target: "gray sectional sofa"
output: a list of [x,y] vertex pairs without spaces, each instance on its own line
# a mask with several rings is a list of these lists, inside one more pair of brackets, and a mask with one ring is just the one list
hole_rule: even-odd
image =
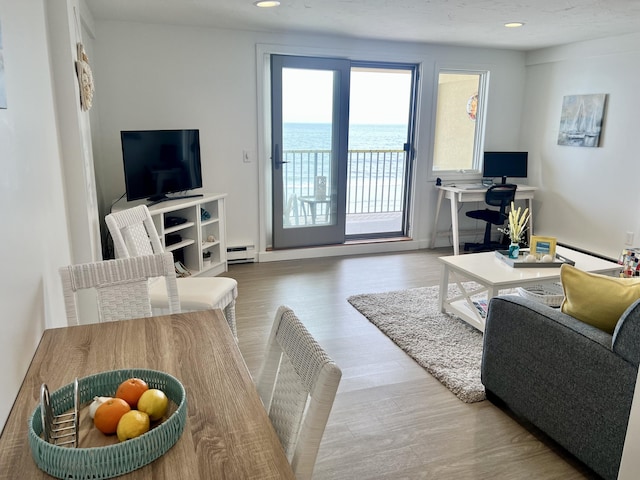
[[612,336],[544,304],[514,295],[494,297],[490,302],[484,335],[484,350],[482,364],[482,380],[489,399],[498,399],[516,414],[539,428],[603,478],[613,480],[617,478],[640,360],[640,300],[631,305],[621,317]]

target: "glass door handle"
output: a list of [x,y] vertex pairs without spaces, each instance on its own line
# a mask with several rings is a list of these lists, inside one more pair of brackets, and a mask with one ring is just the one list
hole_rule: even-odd
[[280,147],[277,143],[274,148],[274,152],[273,159],[274,167],[275,169],[279,169],[282,164],[290,163],[287,161],[280,160]]

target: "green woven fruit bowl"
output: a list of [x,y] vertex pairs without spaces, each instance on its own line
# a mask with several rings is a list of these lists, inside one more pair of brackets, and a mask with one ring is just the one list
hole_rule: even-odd
[[[50,475],[62,479],[104,479],[111,478],[131,472],[152,462],[169,450],[179,439],[184,429],[187,413],[187,401],[184,387],[176,378],[163,372],[145,369],[125,369],[104,372],[78,379],[79,405],[86,405],[96,396],[113,396],[119,384],[131,377],[143,378],[151,388],[161,389],[172,403],[172,412],[169,417],[141,436],[124,442],[103,446],[84,446],[81,439],[79,449],[55,445],[46,441],[41,437],[43,432],[41,406],[37,406],[29,420],[29,442],[34,460],[38,467]],[[72,409],[74,405],[74,383],[61,388],[50,395],[50,402],[54,415],[59,415]],[[81,412],[81,417],[88,414],[88,412]]]

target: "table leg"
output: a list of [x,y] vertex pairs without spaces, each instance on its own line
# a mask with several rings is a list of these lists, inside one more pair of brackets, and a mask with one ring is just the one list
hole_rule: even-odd
[[491,298],[492,298],[499,295],[499,291],[500,289],[496,287],[487,287],[487,302],[489,302]]
[[459,233],[458,210],[458,199],[456,194],[452,194],[450,199],[451,211],[452,229],[453,243],[454,255],[459,255]]
[[446,265],[444,265],[440,284],[438,300],[439,311],[445,314],[445,302],[447,298],[448,294],[449,274],[449,267]]
[[314,226],[316,223],[316,204],[317,203],[314,202],[310,203],[310,208],[312,223]]

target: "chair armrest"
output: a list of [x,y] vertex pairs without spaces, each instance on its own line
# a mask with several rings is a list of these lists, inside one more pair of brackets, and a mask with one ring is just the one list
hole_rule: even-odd
[[637,367],[640,365],[640,299],[629,307],[623,314],[617,324],[614,332],[612,345],[613,351]]

